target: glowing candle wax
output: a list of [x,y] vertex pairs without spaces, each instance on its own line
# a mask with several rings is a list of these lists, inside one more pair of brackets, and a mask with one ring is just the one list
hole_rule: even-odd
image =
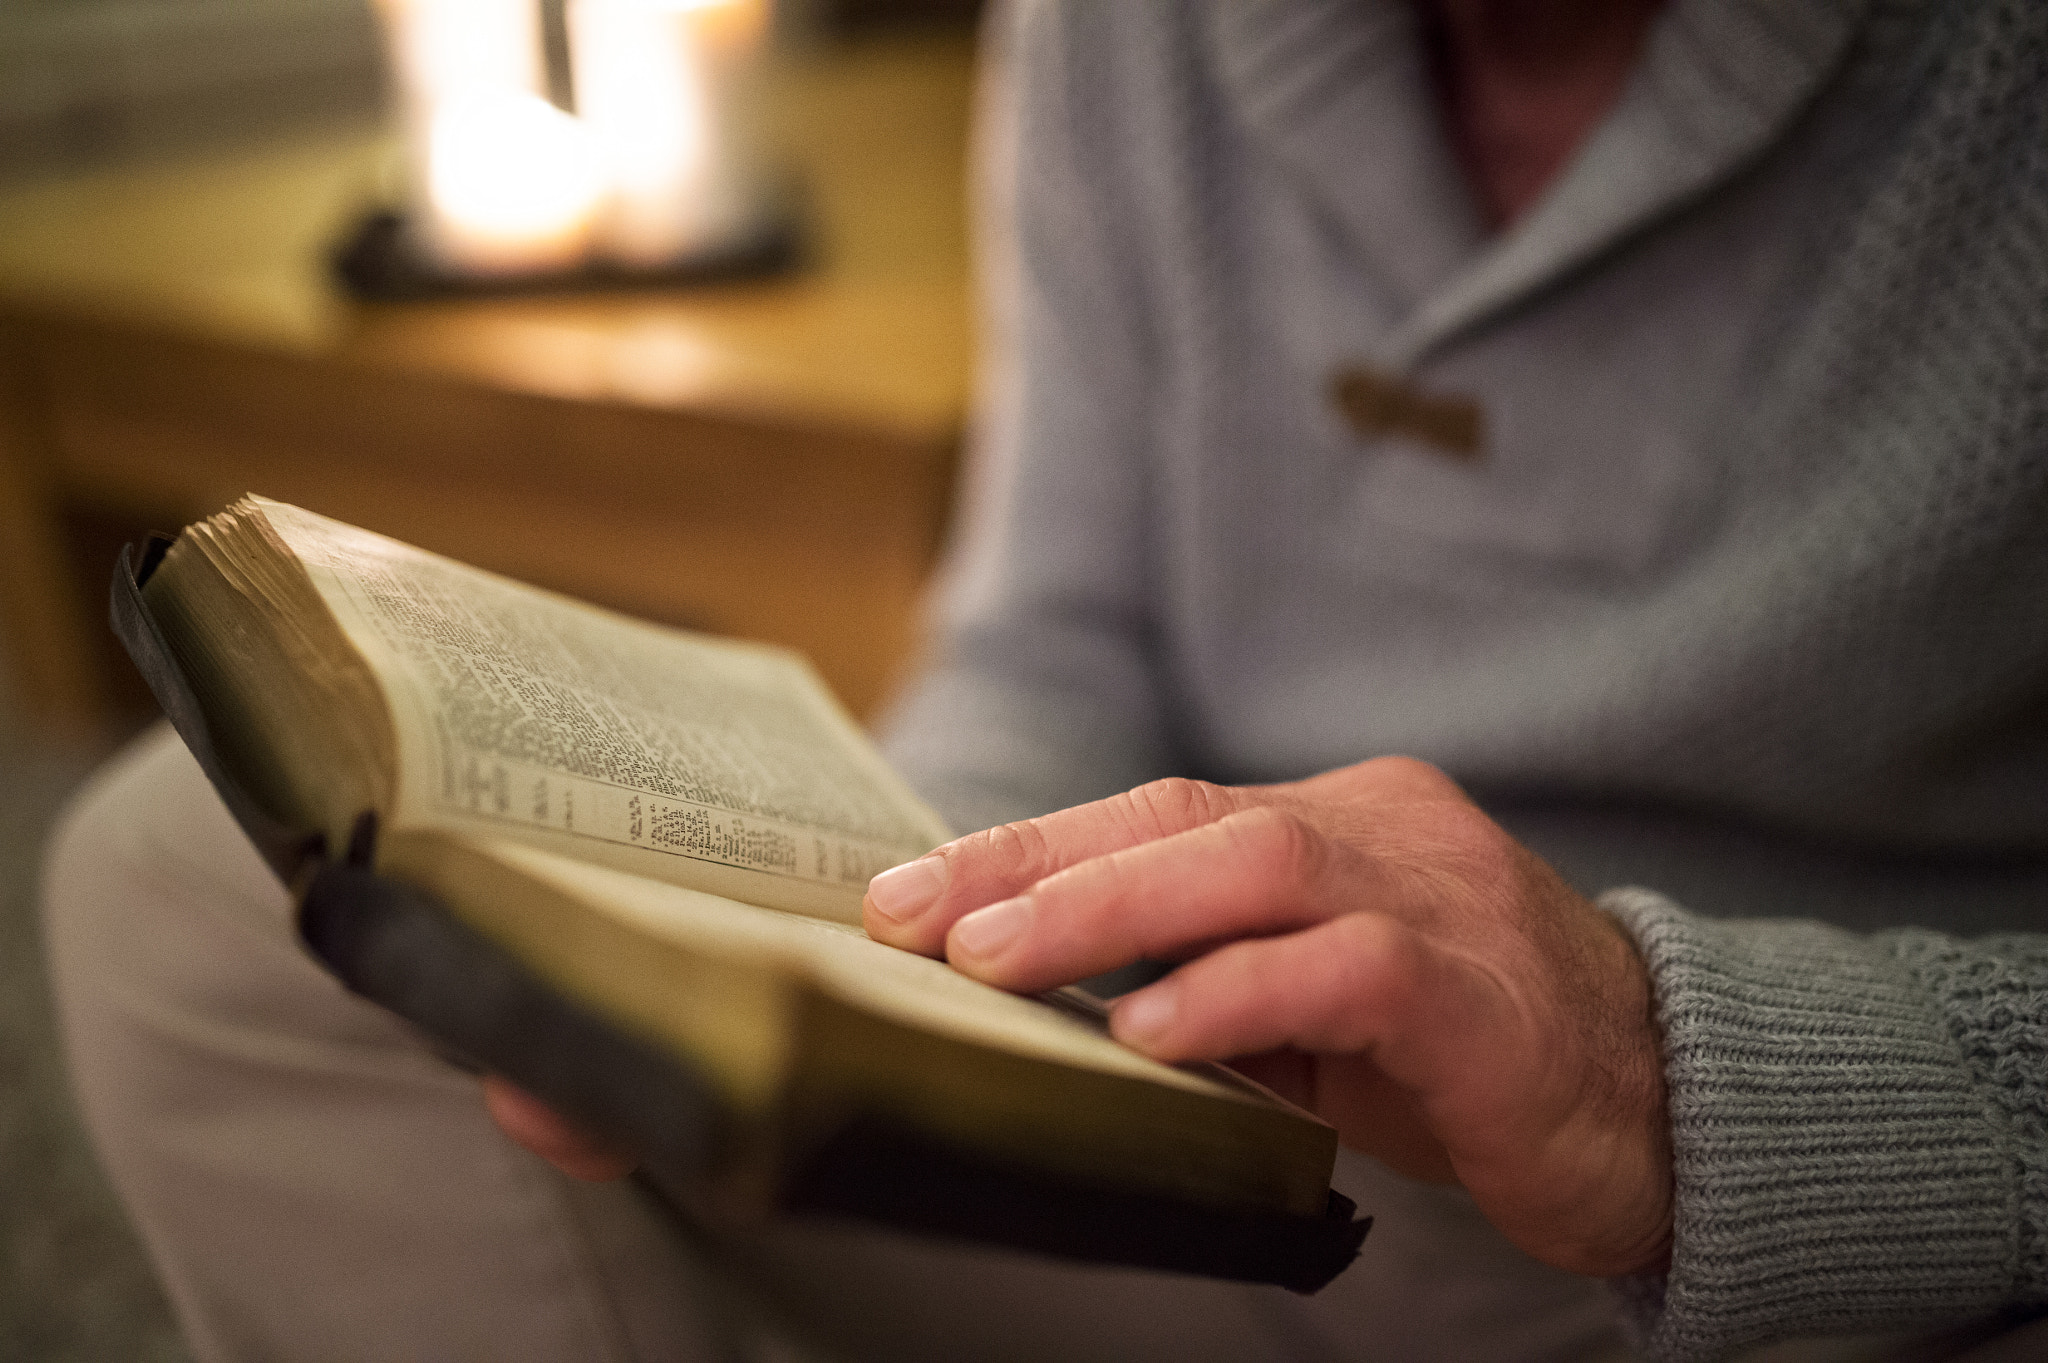
[[586,134],[577,120],[548,104],[541,94],[544,77],[535,0],[378,0],[400,93],[412,168],[415,241],[442,266],[466,273],[501,275],[574,267],[587,253],[593,221],[606,193],[602,169]]
[[582,260],[605,185],[587,135],[578,121],[535,94],[496,93],[473,95],[445,103],[434,113],[428,137],[427,182],[436,250],[452,263],[474,272],[498,274],[573,267]]
[[569,23],[577,107],[604,159],[612,193],[598,229],[598,249],[623,264],[657,266],[729,240],[747,227],[756,204],[756,167],[749,143],[750,83],[768,25],[768,0],[571,0]]

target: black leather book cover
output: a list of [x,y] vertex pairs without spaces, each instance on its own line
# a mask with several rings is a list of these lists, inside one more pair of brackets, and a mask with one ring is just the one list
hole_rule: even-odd
[[[332,855],[320,837],[280,825],[254,803],[220,762],[203,711],[140,593],[170,541],[155,536],[140,550],[124,548],[112,582],[111,623],[157,699],[241,826],[283,881],[300,889],[299,931],[307,949],[352,990],[404,1017],[474,1068],[500,1073],[559,1110],[646,1158],[653,1187],[687,1188],[703,1177],[732,1138],[713,1090],[681,1060],[622,1032],[536,981],[518,962],[418,890],[370,870],[375,824],[366,814],[350,847]],[[913,1232],[1006,1246],[1072,1259],[1319,1290],[1354,1260],[1372,1222],[1332,1190],[1324,1217],[1242,1212],[1051,1177],[1041,1170],[1009,1166],[874,1116],[855,1114],[784,1173],[780,1206],[788,1212],[869,1220]]]

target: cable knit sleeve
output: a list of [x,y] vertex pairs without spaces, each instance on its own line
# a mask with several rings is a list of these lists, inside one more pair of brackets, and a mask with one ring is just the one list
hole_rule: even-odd
[[1666,1050],[1678,1200],[1674,1259],[1667,1277],[1620,1283],[1641,1329],[1660,1359],[1716,1359],[1743,1345],[1793,1334],[1866,1331],[1961,1319],[2048,1302],[2048,937],[2025,935],[1966,941],[1918,930],[1861,936],[1813,923],[1702,920],[1647,890],[1616,890],[1602,901],[1634,934],[1655,981]]

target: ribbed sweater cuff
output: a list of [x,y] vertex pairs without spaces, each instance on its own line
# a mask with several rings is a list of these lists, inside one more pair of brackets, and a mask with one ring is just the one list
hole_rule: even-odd
[[1720,922],[1693,917],[1653,892],[1613,890],[1600,901],[1632,933],[1651,970],[1665,1042],[1677,1197],[1673,1263],[1667,1277],[1617,1284],[1654,1354],[1668,1360],[1713,1360],[1747,1343],[1788,1335],[1865,1331],[1976,1314],[1998,1308],[2015,1277],[2018,1249],[2014,1179],[2000,1131],[1935,1005],[1892,954],[1866,939],[1809,922]]

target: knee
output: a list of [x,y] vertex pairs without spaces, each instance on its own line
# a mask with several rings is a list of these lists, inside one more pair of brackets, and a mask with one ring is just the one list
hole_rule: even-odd
[[118,1181],[124,1165],[148,1158],[178,1124],[286,1102],[289,1095],[321,1089],[316,1079],[342,1071],[379,1075],[428,1067],[431,1059],[397,1019],[348,993],[301,948],[293,928],[291,898],[227,814],[192,758],[166,729],[146,736],[106,764],[64,812],[46,848],[42,885],[45,949],[64,1050],[82,1115]]
[[319,1004],[341,992],[296,946],[288,894],[239,832],[191,758],[166,728],[146,735],[105,764],[63,812],[45,848],[41,887],[46,962],[67,1059],[83,1113],[104,1138],[109,1121],[127,1127],[147,1120],[159,1102],[180,1103],[179,1086],[200,1069],[265,1046],[268,1037],[328,1023],[319,1020]]
[[57,821],[45,848],[40,889],[51,980],[67,1025],[79,1008],[127,1002],[139,1006],[204,987],[233,963],[208,959],[223,931],[238,925],[256,940],[280,937],[289,929],[288,896],[226,814],[196,764],[166,727],[158,726],[108,761],[77,794]]

